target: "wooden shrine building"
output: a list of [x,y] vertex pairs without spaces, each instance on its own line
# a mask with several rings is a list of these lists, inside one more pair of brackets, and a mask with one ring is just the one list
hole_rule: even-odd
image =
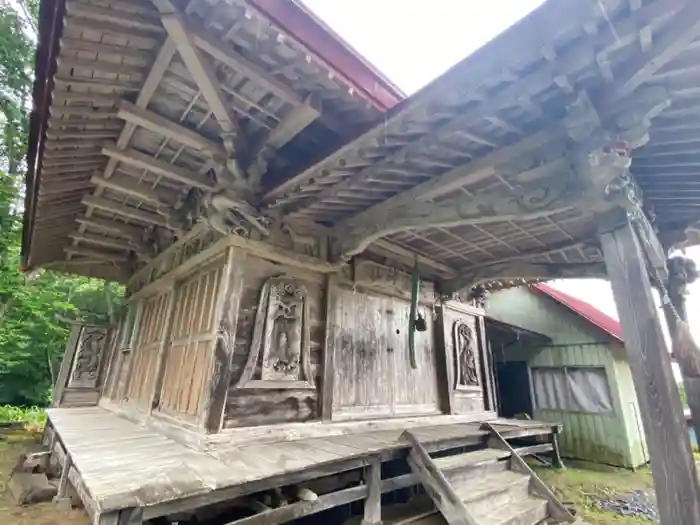
[[[670,361],[651,293],[652,284],[664,290],[669,279],[667,255],[675,246],[700,240],[694,226],[700,218],[700,123],[700,4],[694,0],[551,0],[408,99],[296,0],[43,0],[30,136],[23,249],[25,265],[120,281],[128,288],[128,307],[117,327],[77,327],[64,363],[45,438],[62,468],[59,499],[77,492],[95,524],[137,524],[157,518],[184,523],[195,513],[244,508],[235,524],[282,523],[364,499],[363,524],[402,523],[400,500],[382,516],[382,500],[409,486],[422,485],[427,493],[423,516],[453,524],[535,524],[547,519],[568,523],[574,519],[520,457],[554,447],[552,424],[499,419],[480,300],[490,281],[607,275],[612,280],[647,438],[663,525],[700,524],[700,493]],[[549,442],[524,449],[512,440],[533,435],[549,436]],[[274,504],[269,491],[277,498],[292,491],[289,505]]]

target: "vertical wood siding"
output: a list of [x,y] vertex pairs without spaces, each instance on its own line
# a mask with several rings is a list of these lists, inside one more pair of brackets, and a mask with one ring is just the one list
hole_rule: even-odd
[[215,337],[215,305],[218,289],[221,279],[224,259],[222,257],[200,269],[176,287],[175,294],[172,325],[164,359],[164,372],[160,395],[158,410],[194,422],[202,409],[203,392],[209,378],[211,359]]
[[439,412],[439,403],[436,364],[438,353],[435,348],[432,312],[424,306],[419,306],[419,311],[427,321],[427,331],[415,333],[416,369],[411,368],[409,361],[408,334],[410,302],[381,295],[340,288],[330,323],[333,334],[333,346],[336,350],[334,362],[333,405],[333,418],[337,420],[409,415],[434,414]]
[[157,372],[156,368],[158,351],[162,342],[164,327],[167,320],[166,316],[168,293],[163,293],[145,301],[142,307],[142,311],[139,325],[137,329],[136,342],[132,357],[131,372],[128,384],[127,400],[142,408],[147,408],[152,388]]

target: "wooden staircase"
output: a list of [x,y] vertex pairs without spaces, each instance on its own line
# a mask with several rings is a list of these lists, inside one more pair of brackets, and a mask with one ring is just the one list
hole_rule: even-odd
[[384,525],[436,525],[446,523],[450,525],[534,525],[544,523],[573,523],[575,518],[536,475],[522,458],[492,426],[485,426],[491,432],[486,449],[436,458],[431,457],[423,445],[407,430],[403,436],[412,446],[408,459],[411,469],[419,478],[434,506],[430,505],[421,510],[414,506],[408,513],[389,509],[383,517]]

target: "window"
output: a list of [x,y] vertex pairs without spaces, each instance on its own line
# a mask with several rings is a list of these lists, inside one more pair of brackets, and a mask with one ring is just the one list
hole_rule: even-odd
[[534,401],[536,409],[545,410],[556,410],[592,413],[608,413],[613,411],[611,395],[606,373],[603,367],[539,367],[531,369],[534,395]]

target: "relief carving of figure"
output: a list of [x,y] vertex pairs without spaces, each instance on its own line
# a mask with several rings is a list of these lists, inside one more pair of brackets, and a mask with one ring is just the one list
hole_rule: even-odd
[[475,338],[472,330],[465,322],[459,321],[454,324],[453,331],[453,345],[456,362],[456,386],[479,386],[479,382],[476,359],[475,348]]
[[81,334],[79,345],[75,359],[75,363],[71,381],[93,382],[97,379],[102,351],[106,341],[106,334],[103,328],[84,327]]
[[267,365],[277,372],[284,374],[295,374],[298,370],[301,352],[300,340],[302,319],[301,312],[303,305],[303,297],[301,291],[297,289],[290,283],[285,283],[277,288],[274,299],[275,304],[269,305],[272,311],[271,320],[273,324],[272,331],[271,346]]

